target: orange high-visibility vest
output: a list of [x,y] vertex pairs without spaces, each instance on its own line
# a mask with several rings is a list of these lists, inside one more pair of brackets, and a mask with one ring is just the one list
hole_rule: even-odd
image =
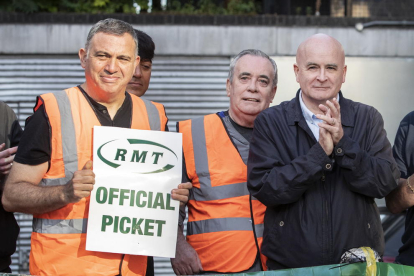
[[[31,238],[30,273],[36,275],[145,275],[147,263],[147,256],[129,255],[89,251],[85,251],[86,241],[86,231],[90,197],[81,199],[78,203],[69,204],[55,211],[39,215],[35,215],[33,219],[33,230]],[[49,121],[51,133],[51,153],[50,168],[44,176],[40,185],[45,186],[65,185],[72,177],[74,172],[82,169],[85,163],[92,158],[92,132],[93,126],[101,126],[99,121],[88,101],[77,86],[69,89],[55,93],[45,94],[39,97],[35,109],[36,111],[43,103]],[[163,105],[144,100],[132,94],[132,117],[131,128],[149,130],[164,130],[167,120]]]
[[[231,125],[229,118],[220,112],[222,119],[216,113],[192,120],[179,122],[178,127],[179,132],[183,133],[183,148],[187,174],[193,184],[188,203],[188,209],[187,240],[196,251],[201,261],[204,270],[225,273],[232,273],[239,272],[249,269],[255,262],[263,235],[263,220],[266,207],[257,200],[250,197],[247,187],[247,168],[246,164],[249,144]],[[236,148],[233,141],[239,142],[238,149],[243,149],[243,153]],[[229,136],[228,131],[233,138],[232,142]],[[254,219],[254,227],[251,220]]]

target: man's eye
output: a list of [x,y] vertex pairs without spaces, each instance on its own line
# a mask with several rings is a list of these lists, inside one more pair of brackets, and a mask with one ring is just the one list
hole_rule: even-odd
[[260,80],[259,79],[260,84],[267,85],[268,83],[268,81],[264,79]]

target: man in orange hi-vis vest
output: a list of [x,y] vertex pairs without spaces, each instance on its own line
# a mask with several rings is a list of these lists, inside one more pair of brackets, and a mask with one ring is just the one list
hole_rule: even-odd
[[175,273],[180,275],[252,272],[264,269],[259,251],[261,244],[265,206],[255,199],[250,197],[247,187],[247,161],[250,141],[255,119],[260,112],[268,107],[275,95],[277,87],[277,70],[276,63],[264,53],[258,50],[245,50],[238,54],[231,63],[227,83],[227,96],[231,98],[229,110],[186,121],[179,122],[177,128],[183,135],[183,147],[186,173],[183,178],[192,182],[193,188],[190,192],[188,207],[187,239],[184,238],[181,224],[178,236],[176,258],[171,260]]
[[[30,273],[36,275],[146,275],[147,260],[145,256],[131,255],[89,251],[85,250],[87,221],[89,208],[89,198],[95,182],[95,176],[92,170],[92,126],[111,126],[149,130],[165,130],[167,121],[163,105],[145,100],[125,92],[127,86],[140,59],[137,53],[138,41],[132,26],[125,22],[113,19],[105,19],[95,24],[89,32],[85,47],[79,50],[80,63],[85,70],[85,83],[59,92],[39,95],[33,116],[28,119],[10,174],[5,186],[2,202],[6,211],[30,213],[34,215],[31,240]],[[181,183],[172,192],[172,197],[185,203],[188,199],[188,193],[191,183]]]

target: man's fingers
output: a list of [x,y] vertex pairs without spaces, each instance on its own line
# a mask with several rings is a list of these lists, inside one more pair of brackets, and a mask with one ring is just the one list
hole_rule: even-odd
[[11,165],[11,163],[12,163],[14,159],[14,155],[12,156],[10,156],[5,158],[1,158],[0,161],[0,166]]
[[186,183],[182,183],[178,185],[178,189],[191,189],[193,187],[192,184],[193,183],[187,182]]
[[85,184],[81,184],[75,183],[73,184],[74,190],[79,191],[91,191],[93,190],[94,184],[89,184],[91,183]]
[[173,189],[171,192],[172,196],[188,196],[189,194],[189,190],[187,189]]
[[15,147],[10,148],[9,147],[8,152],[12,155],[16,153],[18,148],[16,145]]
[[0,151],[2,151],[5,147],[5,143],[1,143],[3,144],[0,144]]
[[95,184],[95,176],[93,175],[84,175],[78,176],[78,175],[74,178],[73,179],[73,183],[76,184],[84,185],[89,184]]
[[198,267],[199,271],[203,271],[205,269],[203,269],[201,261],[197,255],[197,259]]
[[90,170],[92,167],[93,163],[90,159],[89,161],[87,161],[82,169],[83,170]]
[[335,98],[333,101],[331,101],[327,100],[326,103],[331,111],[331,115],[338,118],[340,115],[340,108],[339,104],[336,100]]
[[174,267],[172,267],[175,274],[177,275],[181,275],[181,272],[173,266]]

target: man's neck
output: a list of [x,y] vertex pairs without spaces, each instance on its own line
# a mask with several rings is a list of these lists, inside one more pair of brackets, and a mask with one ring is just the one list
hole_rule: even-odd
[[252,128],[253,128],[254,124],[254,121],[257,116],[242,114],[238,114],[236,115],[230,108],[229,110],[229,115],[232,120],[239,125],[243,127]]
[[93,89],[89,88],[85,82],[81,86],[84,90],[93,100],[106,107],[108,111],[109,116],[110,116],[112,120],[116,114],[118,110],[122,105],[125,99],[125,92],[116,94],[115,95],[111,97],[111,95],[105,95],[104,93],[102,94],[108,97],[99,97],[99,95],[95,93],[93,93]]
[[[314,114],[322,114],[322,112],[319,108],[320,103],[321,104],[326,106],[326,101],[328,100],[332,101],[333,98],[324,100],[316,101],[318,100],[312,100],[308,98],[303,95],[303,92],[301,92],[299,96],[303,97],[302,98],[302,100],[306,107]],[[336,96],[336,97],[339,102],[339,92]]]

